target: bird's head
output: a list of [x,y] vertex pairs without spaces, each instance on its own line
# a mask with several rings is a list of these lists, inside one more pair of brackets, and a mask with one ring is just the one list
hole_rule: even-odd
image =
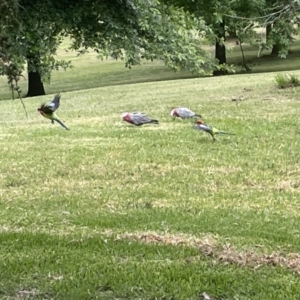
[[204,124],[203,120],[197,120],[196,123],[198,125]]
[[38,109],[36,110],[40,111],[43,110],[43,109],[46,105],[46,103],[42,103]]
[[171,116],[175,116],[176,114],[176,108],[173,108],[170,113]]
[[123,112],[121,116],[123,120],[127,117],[128,113],[129,112],[125,112],[124,114]]
[[47,112],[45,112],[46,106],[45,102],[44,104],[43,102],[37,110],[41,115],[43,115]]

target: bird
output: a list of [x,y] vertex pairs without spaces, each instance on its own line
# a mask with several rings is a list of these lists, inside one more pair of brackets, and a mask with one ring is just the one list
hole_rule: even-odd
[[58,94],[56,94],[54,98],[50,103],[46,104],[47,103],[42,103],[40,107],[37,110],[42,116],[48,119],[50,119],[52,124],[54,124],[54,120],[55,121],[61,125],[64,129],[69,130],[69,129],[58,117],[55,112],[59,107],[60,105],[60,100],[61,96],[58,92]]
[[192,111],[188,108],[184,107],[180,107],[172,109],[170,115],[175,118],[176,117],[178,117],[182,119],[192,118],[195,117],[202,118],[202,116]]
[[159,124],[159,121],[154,119],[152,119],[145,114],[140,112],[134,112],[132,113],[126,112],[122,114],[122,118],[124,122],[125,121],[136,126],[139,126],[150,123]]
[[215,135],[217,134],[221,134],[236,135],[232,133],[226,133],[228,132],[221,131],[211,126],[204,123],[203,120],[197,120],[196,124],[193,129],[200,130],[204,131],[208,133],[212,136],[214,142],[215,141],[216,141]]

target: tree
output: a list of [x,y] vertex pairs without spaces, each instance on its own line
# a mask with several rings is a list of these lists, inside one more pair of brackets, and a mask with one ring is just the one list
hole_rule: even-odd
[[255,22],[259,24],[259,26],[266,28],[266,40],[261,39],[259,42],[259,50],[258,57],[265,48],[272,48],[271,54],[281,56],[279,57],[285,58],[288,53],[289,48],[292,42],[294,41],[293,36],[298,34],[299,23],[299,19],[298,15],[300,10],[300,2],[297,0],[257,0],[255,1],[248,1],[248,4],[255,4],[256,9],[256,14],[252,14],[245,17],[240,12],[237,16],[233,15],[229,16],[234,22],[237,18],[246,22]]
[[16,53],[12,49],[13,41],[13,37],[16,33],[20,31],[20,25],[18,16],[19,10],[19,6],[17,0],[3,0],[0,6],[0,75],[6,75],[8,79],[8,83],[11,89],[13,100],[14,98],[14,91],[17,91],[20,100],[26,113],[26,117],[28,118],[28,114],[21,95],[21,91],[18,85],[18,81],[22,75],[22,61]]
[[278,20],[272,24],[272,28],[269,34],[268,39],[269,45],[273,47],[272,48],[271,55],[276,55],[281,57],[284,58],[287,56],[289,49],[290,45],[292,44],[294,40],[293,35],[295,35],[298,33],[298,29],[288,20]]
[[28,71],[28,91],[27,96],[35,96],[44,94],[43,81],[49,80],[53,69],[70,67],[70,62],[60,61],[55,60],[55,53],[64,36],[69,35],[73,41],[72,48],[82,53],[92,48],[103,57],[112,55],[116,59],[120,58],[125,60],[125,64],[129,67],[140,62],[140,58],[151,59],[162,59],[167,66],[175,70],[184,68],[194,72],[204,73],[216,65],[200,47],[200,35],[196,33],[196,29],[203,29],[203,35],[208,34],[205,24],[182,10],[161,4],[155,0],[103,0],[99,1],[89,0],[80,0],[72,2],[65,0],[47,0],[34,3],[30,0],[19,0],[22,8],[20,12],[21,30],[15,33],[13,47],[15,53],[27,63]]
[[20,24],[18,19],[18,15],[19,9],[17,0],[2,0],[2,2],[0,6],[0,47],[1,53],[0,51],[1,59],[2,59],[5,53],[3,53],[8,51],[11,45],[11,36],[20,29]]
[[247,64],[243,46],[245,43],[252,44],[257,44],[257,40],[259,40],[259,37],[255,30],[257,26],[253,20],[252,22],[252,18],[259,17],[265,8],[265,4],[263,0],[254,0],[252,1],[241,0],[232,2],[231,9],[232,11],[230,16],[226,16],[227,18],[227,32],[236,32],[236,41],[239,46],[241,51],[242,61],[242,70],[248,72],[252,70]]
[[262,14],[265,15],[265,19],[263,20],[262,25],[266,27],[266,47],[271,48],[271,55],[276,55],[284,58],[287,56],[288,52],[290,46],[294,40],[293,35],[298,35],[298,30],[297,26],[294,26],[297,21],[298,17],[296,13],[299,8],[297,1],[273,0],[266,0],[265,9]]
[[[61,67],[65,69],[70,66],[70,62],[56,60],[54,55],[64,36],[77,32],[79,34],[75,35],[77,45],[81,45],[85,43],[81,38],[89,39],[88,33],[96,37],[107,33],[111,36],[119,30],[120,34],[134,30],[134,17],[130,11],[133,8],[123,4],[127,1],[110,0],[104,1],[82,0],[71,2],[67,0],[47,0],[34,2],[30,0],[15,0],[20,7],[18,19],[22,25],[20,30],[14,32],[11,36],[11,42],[10,53],[14,53],[23,63],[26,62],[28,71],[28,91],[27,96],[35,96],[45,94],[43,82],[50,80],[52,70],[57,69]],[[108,19],[109,26],[103,30],[100,25],[99,20],[101,14]],[[116,18],[111,18],[112,12]],[[106,36],[103,41],[110,37]]]
[[[210,58],[207,52],[201,49],[201,42],[208,33],[208,28],[203,21],[196,18],[180,9],[162,4],[153,5],[153,3],[141,0],[138,9],[134,9],[137,22],[134,24],[135,30],[128,32],[119,34],[115,32],[109,37],[107,32],[105,39],[103,40],[93,36],[89,36],[90,32],[86,33],[84,29],[80,31],[79,39],[77,36],[78,30],[71,36],[75,39],[74,49],[79,49],[78,40],[83,47],[82,52],[88,48],[93,48],[98,52],[100,57],[106,57],[111,55],[116,59],[120,58],[124,60],[127,67],[140,63],[141,59],[154,60],[156,59],[164,61],[166,66],[176,71],[183,69],[202,74],[205,74],[217,65],[215,61]],[[101,24],[110,24],[105,20],[101,20]],[[197,32],[199,28],[202,29],[202,33]],[[93,29],[91,32],[97,31]]]
[[20,51],[27,62],[28,76],[28,86],[27,97],[45,95],[43,82],[47,81],[49,82],[51,78],[51,73],[53,69],[66,68],[70,67],[71,63],[63,60],[57,61],[54,56],[63,38],[61,31],[62,29],[60,24],[59,24],[36,18],[36,20],[33,24],[31,18],[23,22],[23,29],[21,32],[21,37],[17,40],[18,42],[17,47],[21,48]]
[[15,34],[13,46],[15,52],[27,63],[28,83],[27,97],[44,95],[45,93],[43,82],[50,81],[52,69],[57,69],[61,67],[65,69],[70,66],[70,62],[62,61],[57,61],[54,56],[58,47],[61,42],[63,37],[62,34],[64,26],[63,20],[60,17],[59,13],[53,6],[54,3],[50,0],[35,2],[28,0],[19,0],[20,5],[22,8],[19,13],[19,19],[22,25],[20,31]]
[[18,15],[19,9],[17,0],[3,0],[0,6],[0,75],[7,75],[8,73],[12,73],[12,69],[14,69],[16,65],[15,59],[16,59],[15,53],[12,50],[12,36],[17,33],[20,29],[20,24],[18,19]]
[[229,15],[234,13],[232,7],[236,3],[243,0],[232,1],[212,0],[200,0],[196,1],[192,0],[163,0],[167,3],[176,5],[178,7],[183,7],[187,11],[193,14],[198,18],[204,18],[205,22],[209,26],[213,33],[210,40],[215,46],[215,58],[218,62],[219,66],[214,69],[213,76],[228,74],[228,68],[226,68],[227,63],[226,56],[225,35],[228,27],[227,22],[225,15],[227,14]]

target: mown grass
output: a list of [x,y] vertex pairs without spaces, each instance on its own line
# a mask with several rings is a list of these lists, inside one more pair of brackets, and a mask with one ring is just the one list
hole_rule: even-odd
[[[61,105],[58,114],[71,130],[66,131],[42,118],[35,109],[41,102],[51,100],[52,95],[25,99],[30,118],[27,122],[20,102],[0,101],[0,140],[1,154],[0,177],[0,271],[0,299],[146,299],[200,299],[203,292],[218,299],[298,299],[300,260],[297,255],[300,250],[299,206],[299,89],[276,90],[273,73],[213,78],[193,79],[112,86],[62,93]],[[237,135],[218,137],[218,142],[212,143],[210,136],[192,129],[192,121],[171,120],[169,110],[178,105],[185,105],[201,114],[207,123]],[[121,112],[141,110],[160,120],[160,125],[149,125],[137,128],[121,121]]]

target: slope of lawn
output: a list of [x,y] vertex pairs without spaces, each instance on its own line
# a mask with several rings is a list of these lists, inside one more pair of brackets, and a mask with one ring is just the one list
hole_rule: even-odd
[[[300,241],[300,223],[299,108],[299,89],[277,90],[274,86],[274,73],[266,73],[215,78],[193,79],[118,85],[63,93],[58,114],[71,130],[66,132],[57,124],[53,125],[37,113],[36,109],[41,102],[51,100],[53,94],[25,100],[29,116],[27,121],[20,102],[9,100],[0,102],[0,143],[1,153],[0,176],[0,299],[200,299],[203,292],[215,299],[299,299]],[[210,135],[192,130],[192,121],[171,120],[169,110],[178,105],[187,106],[201,114],[207,123],[237,135],[219,136],[217,142],[212,143]],[[121,121],[120,114],[126,111],[141,110],[160,120],[160,124],[135,127]],[[71,79],[62,77],[51,89],[60,90]],[[243,97],[241,101],[231,101],[232,97]]]

